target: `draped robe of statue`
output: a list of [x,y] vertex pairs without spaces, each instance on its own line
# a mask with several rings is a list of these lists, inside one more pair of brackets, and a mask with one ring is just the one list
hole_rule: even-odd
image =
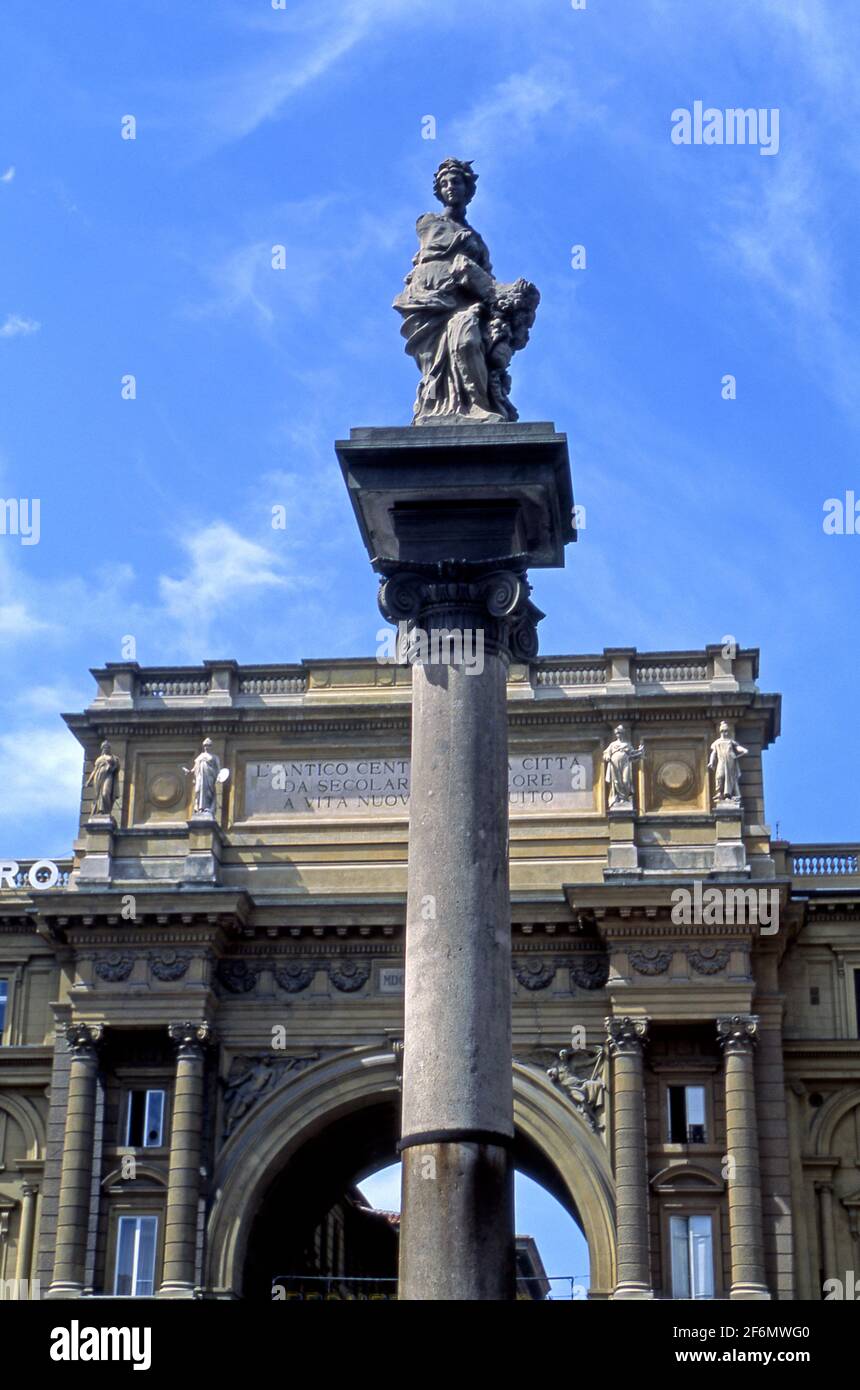
[[116,796],[116,779],[120,764],[118,758],[109,751],[102,750],[95,760],[88,782],[93,785],[93,805],[92,814],[98,816],[110,816]]
[[451,416],[489,422],[504,422],[510,417],[493,408],[483,324],[488,315],[496,288],[486,244],[474,229],[443,214],[427,213],[418,219],[417,230],[420,246],[402,292],[393,303],[403,317],[402,331],[408,354],[414,357],[422,375],[415,406],[416,423],[446,423]]
[[194,814],[212,814],[215,810],[216,784],[220,768],[220,761],[216,755],[205,749],[196,757],[193,765],[194,789]]

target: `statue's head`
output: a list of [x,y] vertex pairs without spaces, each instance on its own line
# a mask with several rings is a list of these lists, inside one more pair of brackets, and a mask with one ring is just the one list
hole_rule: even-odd
[[623,724],[619,724],[614,730],[615,737],[618,739],[623,739],[626,734],[626,728]]
[[728,723],[724,720],[720,724],[719,729],[720,735],[725,737],[729,736],[730,732],[730,728]]
[[434,176],[433,190],[436,198],[446,206],[465,206],[471,201],[475,194],[478,175],[474,173],[471,162],[448,158],[441,163]]
[[109,754],[111,751],[111,746],[110,742],[105,740],[101,743],[100,748],[100,752],[103,754]]
[[528,343],[530,329],[534,325],[537,308],[540,302],[540,293],[535,285],[521,277],[514,282],[497,286],[495,300],[495,311],[505,319],[510,327],[511,343],[515,350],[522,350]]
[[210,737],[205,737],[202,743],[202,747],[204,751],[208,751],[212,746],[212,741]]

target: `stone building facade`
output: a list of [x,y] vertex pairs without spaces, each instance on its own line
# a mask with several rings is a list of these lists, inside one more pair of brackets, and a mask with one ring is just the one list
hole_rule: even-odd
[[[79,836],[68,861],[0,864],[0,1279],[38,1281],[42,1296],[266,1297],[352,1183],[396,1157],[402,1040],[403,931],[408,843],[410,668],[360,658],[252,668],[215,660],[198,668],[146,669],[123,662],[94,672],[98,690],[88,709],[66,719],[85,750]],[[780,697],[758,690],[758,652],[709,647],[705,651],[542,658],[509,670],[510,848],[516,1166],[542,1182],[580,1223],[589,1244],[592,1297],[820,1299],[860,1265],[860,873],[857,846],[793,845],[773,840],[764,815],[763,754],[779,733]],[[619,722],[645,753],[633,763],[634,801],[610,810],[604,753]],[[722,721],[744,749],[740,804],[718,799],[708,761]],[[195,808],[192,769],[204,738],[229,777],[214,784],[214,814]],[[94,805],[92,771],[104,739],[119,763],[109,789],[110,817]]]

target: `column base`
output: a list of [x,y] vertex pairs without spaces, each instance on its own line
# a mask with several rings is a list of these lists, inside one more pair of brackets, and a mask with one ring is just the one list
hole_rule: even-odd
[[613,1301],[622,1300],[654,1300],[653,1290],[645,1284],[631,1282],[620,1284],[616,1287],[611,1296]]
[[196,1286],[190,1282],[178,1281],[170,1281],[161,1285],[156,1296],[160,1299],[193,1299],[198,1296]]
[[758,1284],[736,1284],[731,1287],[729,1297],[730,1301],[771,1301],[772,1295],[766,1286]]
[[65,1281],[52,1283],[45,1295],[45,1301],[53,1301],[73,1299],[81,1299],[84,1295],[84,1287],[83,1283]]
[[507,1147],[491,1143],[455,1141],[411,1145],[402,1152],[402,1177],[403,1193],[398,1300],[411,1301],[515,1301],[513,1174]]

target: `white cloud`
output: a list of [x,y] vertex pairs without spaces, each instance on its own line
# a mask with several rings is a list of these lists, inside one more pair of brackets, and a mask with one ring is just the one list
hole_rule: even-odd
[[27,335],[37,332],[41,326],[39,322],[26,318],[11,312],[0,327],[0,338],[10,338],[22,335]]
[[27,724],[0,736],[0,785],[3,789],[3,818],[12,827],[25,818],[57,812],[67,813],[80,797],[83,750],[70,732],[57,724],[56,718],[51,724]]
[[291,587],[296,583],[282,572],[282,563],[276,555],[261,544],[243,537],[227,523],[215,521],[183,540],[183,546],[190,560],[188,571],[181,579],[160,576],[159,590],[165,616],[181,626],[198,648],[207,645],[209,631],[222,608],[245,600],[250,591],[279,587]]
[[9,166],[1,176],[0,174],[0,182],[5,183],[9,183],[15,178],[15,166]]

